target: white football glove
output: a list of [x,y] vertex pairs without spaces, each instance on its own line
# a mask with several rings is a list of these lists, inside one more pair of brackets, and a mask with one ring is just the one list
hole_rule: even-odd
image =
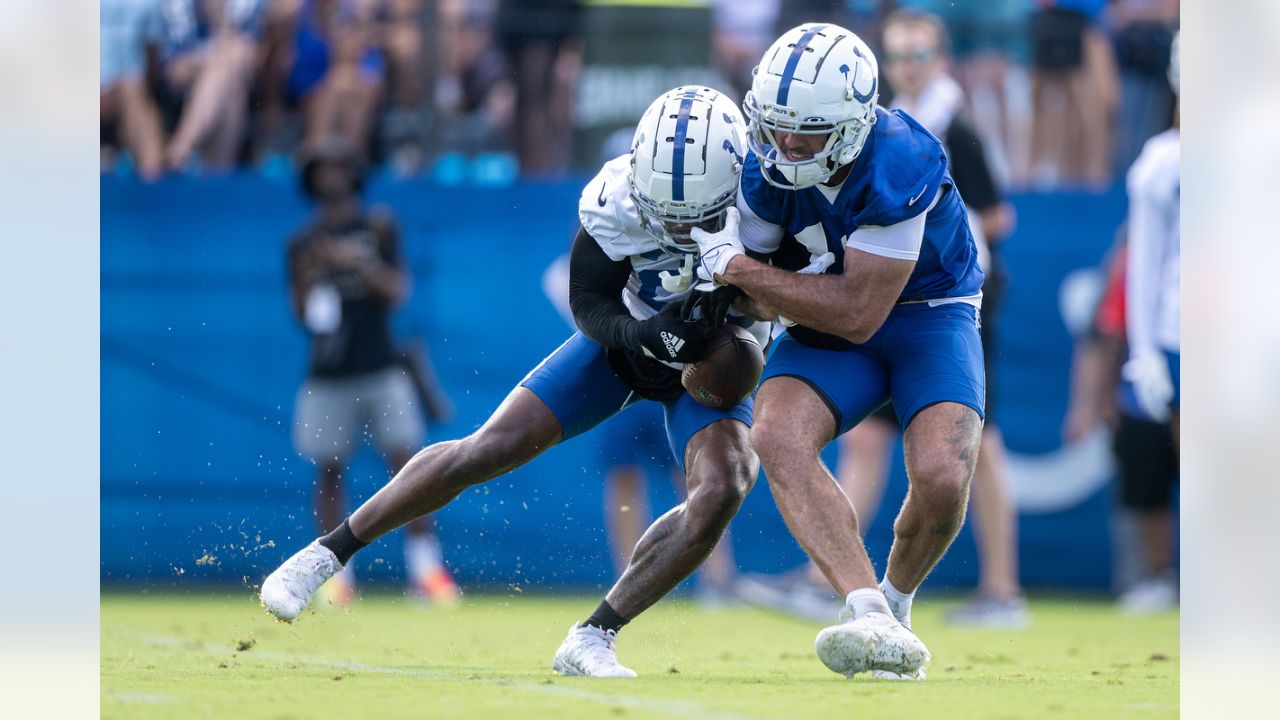
[[730,261],[737,256],[746,254],[738,235],[740,216],[736,208],[731,207],[726,211],[725,226],[720,232],[711,233],[696,227],[691,230],[690,237],[698,243],[701,257],[700,267],[698,271],[699,279],[703,281],[714,281],[715,276],[724,274]]
[[1167,361],[1159,351],[1146,351],[1133,354],[1123,368],[1122,373],[1124,378],[1132,383],[1138,403],[1143,411],[1154,420],[1162,423],[1170,417],[1170,403],[1173,397],[1174,391]]
[[[824,273],[835,261],[834,253],[828,252],[814,258],[809,265],[797,271],[798,274],[815,275]],[[780,315],[777,320],[785,326],[790,327],[798,323]]]

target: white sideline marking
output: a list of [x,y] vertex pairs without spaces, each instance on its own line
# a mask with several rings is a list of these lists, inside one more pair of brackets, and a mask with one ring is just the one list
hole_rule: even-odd
[[[757,720],[757,716],[718,711],[693,701],[651,699],[619,694],[614,694],[557,685],[517,682],[495,677],[483,677],[469,682],[480,682],[529,692],[570,697],[602,704],[656,712],[679,718],[693,718],[715,720]],[[461,674],[338,660],[314,656],[266,651],[254,649],[251,657],[291,662],[334,669],[417,678],[464,680]],[[227,645],[213,645],[166,635],[139,635],[138,639],[150,645],[204,653],[210,655],[238,654],[234,647]],[[167,696],[148,696],[170,700],[175,699]]]

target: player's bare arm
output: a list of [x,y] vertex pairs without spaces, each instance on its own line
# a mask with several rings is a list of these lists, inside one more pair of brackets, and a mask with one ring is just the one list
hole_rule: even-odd
[[735,310],[747,316],[759,321],[768,322],[776,321],[780,313],[779,313],[772,307],[758,299],[745,294],[736,301],[733,306]]
[[859,343],[865,342],[881,326],[900,294],[915,265],[914,261],[882,257],[851,248],[846,251],[843,275],[806,275],[775,268],[745,256],[734,257],[717,280],[742,288],[750,296],[798,323]]

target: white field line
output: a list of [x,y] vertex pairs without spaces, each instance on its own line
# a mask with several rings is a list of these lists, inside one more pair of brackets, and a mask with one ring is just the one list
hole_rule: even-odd
[[[491,677],[472,680],[461,674],[385,665],[353,662],[300,654],[274,652],[255,649],[249,657],[297,663],[319,667],[357,672],[429,679],[449,679],[483,683],[539,694],[564,696],[611,706],[618,706],[676,717],[715,720],[758,720],[758,716],[718,711],[694,701],[653,699],[609,693],[551,684],[520,682]],[[136,637],[146,644],[219,656],[237,655],[236,649],[228,645],[211,645],[166,635],[140,635]],[[619,680],[605,680],[601,683],[626,683]]]

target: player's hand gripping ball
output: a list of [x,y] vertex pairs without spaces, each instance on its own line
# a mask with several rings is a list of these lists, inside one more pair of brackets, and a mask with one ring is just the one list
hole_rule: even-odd
[[706,341],[704,357],[699,361],[685,365],[681,377],[682,384],[693,399],[707,407],[723,410],[733,407],[751,395],[759,381],[764,367],[764,354],[758,341],[750,332],[736,325],[726,324],[712,331]]

